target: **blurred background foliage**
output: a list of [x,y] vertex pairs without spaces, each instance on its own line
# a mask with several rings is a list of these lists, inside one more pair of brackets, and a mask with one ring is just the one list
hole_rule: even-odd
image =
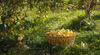
[[[100,0],[0,0],[0,55],[37,55],[44,55],[48,54],[55,55],[92,55],[100,55],[100,19]],[[49,45],[46,39],[45,33],[51,31],[49,30],[54,30],[63,29],[61,28],[68,29],[69,29],[77,33],[75,44],[69,47],[59,46],[55,46]]]

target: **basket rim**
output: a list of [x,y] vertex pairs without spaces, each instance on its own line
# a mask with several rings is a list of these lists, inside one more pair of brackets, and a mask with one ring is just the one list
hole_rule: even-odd
[[[55,36],[58,37],[76,37],[76,35],[74,36]],[[45,36],[48,37],[55,37],[53,36]]]

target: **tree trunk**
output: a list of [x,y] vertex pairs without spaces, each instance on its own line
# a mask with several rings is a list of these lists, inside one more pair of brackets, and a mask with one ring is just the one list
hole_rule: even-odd
[[90,18],[89,19],[91,18],[90,13],[90,12],[94,6],[95,4],[95,0],[85,0],[85,8],[86,18]]

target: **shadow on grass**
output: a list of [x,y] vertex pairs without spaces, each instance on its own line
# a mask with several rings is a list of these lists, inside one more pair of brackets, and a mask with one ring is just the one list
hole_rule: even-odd
[[[78,32],[83,31],[87,31],[94,30],[96,26],[97,25],[93,22],[95,21],[91,21],[85,18],[87,17],[84,16],[78,16],[78,17],[72,20],[69,24],[67,23],[64,24],[57,29],[61,28],[59,29],[63,28],[66,29],[70,29],[74,31],[80,31]],[[96,17],[100,15],[98,15],[97,16],[93,16],[94,18],[98,18]]]
[[86,31],[88,32],[84,32],[77,36],[75,42],[76,43],[81,43],[82,40],[84,43],[86,43],[90,44],[95,42],[99,40],[100,40],[100,34],[98,34],[93,31]]
[[96,20],[100,19],[100,14],[99,14],[92,16],[93,19]]
[[[60,19],[58,17],[51,17],[46,20],[44,23],[46,24],[44,24],[41,22],[41,24],[38,25],[34,25],[35,24],[28,21],[25,21],[27,23],[25,24],[29,28],[32,27],[32,33],[29,34],[28,35],[25,35],[25,38],[24,38],[27,43],[28,46],[31,46],[34,47],[35,45],[38,45],[38,46],[40,45],[41,46],[45,41],[48,41],[46,40],[46,32],[47,32],[51,30],[49,27],[45,26],[48,25],[49,23],[52,23],[57,21]],[[35,29],[34,27],[36,27]],[[33,24],[33,27],[32,27]],[[37,24],[37,23],[36,23]],[[27,25],[28,25],[28,26]],[[26,32],[27,33],[27,32]],[[38,44],[39,44],[39,45]]]
[[49,17],[51,18],[46,18],[48,19],[44,22],[47,24],[52,22],[52,23],[57,21],[61,18],[55,17]]
[[86,24],[82,23],[83,19],[85,19],[85,16],[78,16],[78,18],[73,19],[70,23],[70,24],[65,23],[65,24],[60,27],[61,30],[61,28],[74,30],[76,31],[83,27],[83,26]]

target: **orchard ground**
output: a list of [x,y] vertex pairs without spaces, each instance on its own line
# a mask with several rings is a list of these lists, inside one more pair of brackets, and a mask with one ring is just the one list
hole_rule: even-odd
[[[84,10],[80,10],[65,12],[48,12],[48,14],[43,16],[44,17],[36,17],[38,16],[35,11],[36,10],[31,10],[33,11],[29,11],[25,14],[27,14],[27,17],[25,19],[25,24],[27,29],[24,29],[22,32],[25,36],[23,41],[23,45],[19,46],[9,49],[8,53],[0,53],[0,54],[15,55],[13,54],[18,55],[22,55],[20,54],[26,55],[24,54],[29,55],[27,54],[34,55],[40,55],[38,54],[45,55],[43,54],[50,52],[48,53],[52,52],[53,55],[100,55],[100,10],[93,11],[91,14],[91,20],[88,20],[85,16],[85,12]],[[67,48],[60,46],[50,46],[47,42],[45,34],[51,30],[55,30],[61,29],[65,28],[63,29],[69,29],[77,33],[76,39],[74,45],[71,46]],[[33,48],[38,48],[36,49],[29,50],[28,47]],[[40,19],[43,18],[43,20]],[[20,53],[17,53],[18,52]]]

